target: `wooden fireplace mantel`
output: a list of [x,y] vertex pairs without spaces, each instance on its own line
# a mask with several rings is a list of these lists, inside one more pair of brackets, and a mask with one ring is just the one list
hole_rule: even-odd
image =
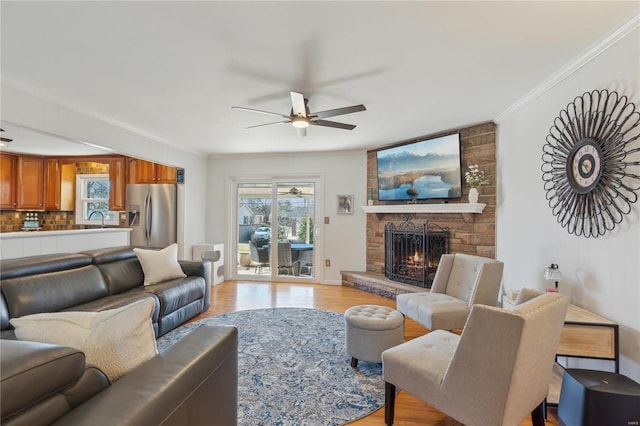
[[408,204],[386,205],[361,206],[362,210],[367,214],[372,213],[482,213],[487,204],[482,203],[444,203],[440,204]]

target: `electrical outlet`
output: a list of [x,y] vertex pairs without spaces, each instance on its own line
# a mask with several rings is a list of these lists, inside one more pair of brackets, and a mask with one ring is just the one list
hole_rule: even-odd
[[325,265],[326,267],[330,267],[331,266],[331,262],[330,259],[325,259]]
[[328,225],[329,223],[330,225],[330,217],[324,217],[324,224]]

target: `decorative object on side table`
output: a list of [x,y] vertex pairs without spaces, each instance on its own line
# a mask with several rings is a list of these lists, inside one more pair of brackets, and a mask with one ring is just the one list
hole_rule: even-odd
[[558,282],[561,280],[562,276],[557,264],[552,263],[549,267],[545,269],[544,276],[545,280],[550,281],[556,284],[552,287],[547,287],[546,292],[559,292],[558,286]]
[[477,187],[489,184],[489,181],[485,179],[485,175],[484,171],[480,170],[478,164],[468,166],[469,171],[465,172],[465,180],[470,189],[468,196],[470,203],[474,204],[478,202],[479,193],[478,192]]
[[543,149],[541,170],[548,204],[557,220],[570,234],[596,238],[614,229],[615,225],[621,223],[625,215],[631,213],[631,205],[637,201],[640,188],[640,162],[636,160],[640,148],[640,113],[628,99],[614,91],[594,90],[576,98],[561,111],[551,127]]

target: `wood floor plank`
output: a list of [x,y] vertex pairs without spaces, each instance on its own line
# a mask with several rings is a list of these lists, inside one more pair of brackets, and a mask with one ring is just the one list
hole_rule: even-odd
[[[212,303],[210,309],[205,313],[196,317],[192,321],[225,313],[249,309],[280,307],[302,307],[342,312],[352,306],[363,304],[374,304],[395,308],[395,301],[348,287],[329,285],[243,281],[226,281],[212,288]],[[404,426],[430,425],[435,426],[457,426],[459,423],[408,393],[402,391],[396,398],[395,425]],[[384,408],[350,424],[355,426],[384,425]],[[424,334],[429,331],[411,319],[407,319],[405,326],[405,339],[409,340]],[[555,411],[550,409],[547,425],[558,425]],[[530,418],[525,418],[519,426],[531,425]]]

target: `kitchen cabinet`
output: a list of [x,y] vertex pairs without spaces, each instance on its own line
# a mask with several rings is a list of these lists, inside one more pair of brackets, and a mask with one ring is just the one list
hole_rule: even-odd
[[109,210],[116,211],[122,211],[126,209],[125,205],[126,201],[125,197],[126,189],[126,157],[122,156],[89,156],[87,157],[69,157],[62,159],[61,174],[61,200],[62,210],[67,210],[72,211],[76,209],[75,203],[76,197],[76,175],[78,174],[77,167],[78,163],[84,163],[91,162],[108,165],[109,185]]
[[176,183],[176,176],[177,168],[138,159],[129,159],[129,183],[138,184],[171,183]]
[[109,210],[116,211],[122,211],[126,209],[125,205],[126,203],[125,195],[126,191],[126,161],[125,157],[116,157],[109,160],[109,179],[110,183],[109,200]]
[[0,209],[16,209],[16,173],[17,157],[13,155],[2,153],[0,153]]
[[60,211],[75,211],[75,199],[76,177],[76,163],[62,163],[61,168]]
[[156,164],[156,183],[176,183],[177,168],[163,165],[159,164]]
[[35,210],[44,210],[44,162],[41,157],[23,156],[19,156],[17,163],[17,179],[16,196],[17,200],[16,209]]
[[61,192],[61,174],[60,161],[56,158],[46,158],[44,161],[44,206],[45,210],[51,210],[56,211],[60,210]]

